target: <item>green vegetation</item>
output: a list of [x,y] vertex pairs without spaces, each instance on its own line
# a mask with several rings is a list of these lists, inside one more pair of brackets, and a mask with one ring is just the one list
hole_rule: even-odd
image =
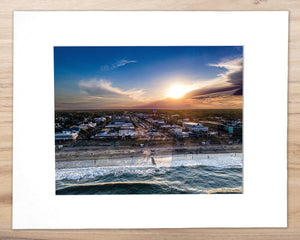
[[[214,120],[217,118],[221,118],[225,120],[236,120],[238,119],[243,120],[243,109],[192,109],[186,110],[180,109],[176,110],[158,109],[157,111],[157,115],[161,114],[165,114],[170,116],[177,114],[181,117],[178,118],[183,118],[198,119],[202,121],[210,120]],[[84,122],[87,117],[92,118],[99,117],[103,115],[113,115],[120,116],[124,114],[124,112],[146,113],[151,114],[154,112],[150,109],[113,109],[111,110],[81,110],[75,111],[73,110],[55,111],[55,117],[70,117],[70,119],[76,119],[76,121]],[[74,124],[71,120],[69,124]],[[65,122],[65,124],[69,122]]]

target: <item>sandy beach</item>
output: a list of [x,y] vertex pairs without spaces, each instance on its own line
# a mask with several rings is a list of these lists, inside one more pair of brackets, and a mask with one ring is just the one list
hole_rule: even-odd
[[134,147],[128,148],[128,146],[124,147],[101,147],[97,146],[85,147],[66,147],[61,150],[55,151],[55,156],[56,162],[63,161],[93,160],[108,159],[130,158],[135,157],[143,157],[151,155],[149,154],[158,155],[163,155],[186,154],[196,154],[231,153],[242,153],[242,144],[237,144],[235,145],[218,145],[196,146],[162,146],[139,148],[141,147]]
[[109,158],[93,159],[76,160],[70,161],[67,160],[63,161],[56,161],[56,169],[84,168],[95,167],[124,167],[128,166],[143,167],[168,167],[176,165],[185,164],[196,164],[200,162],[204,164],[214,163],[217,162],[217,165],[222,164],[222,162],[230,160],[234,163],[237,159],[240,162],[242,159],[242,153],[206,153],[204,154],[179,154],[157,155],[145,155],[130,157]]

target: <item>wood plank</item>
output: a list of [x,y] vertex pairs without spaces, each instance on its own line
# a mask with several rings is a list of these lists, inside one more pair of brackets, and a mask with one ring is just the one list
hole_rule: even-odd
[[[245,1],[233,0],[217,0],[213,1],[199,0],[180,1],[176,0],[161,1],[157,0],[128,0],[124,1],[110,0],[68,0],[55,0],[51,1],[33,0],[0,0],[0,7],[0,109],[0,226],[0,239],[134,239],[247,239],[300,239],[300,203],[299,199],[300,191],[300,140],[300,80],[300,0],[249,0]],[[11,230],[12,192],[12,92],[13,84],[12,80],[13,26],[13,10],[260,10],[290,10],[289,57],[289,102],[288,157],[288,225],[288,229],[172,229],[124,230],[20,230]]]

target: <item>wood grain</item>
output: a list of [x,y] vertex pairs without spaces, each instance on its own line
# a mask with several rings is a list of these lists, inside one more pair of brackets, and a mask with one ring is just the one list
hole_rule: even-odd
[[[192,0],[188,1],[170,0],[128,0],[124,1],[110,0],[52,0],[0,0],[0,7],[0,134],[0,239],[132,239],[248,239],[300,239],[300,163],[299,158],[300,152],[300,67],[300,0],[210,0]],[[164,229],[158,230],[154,229],[144,230],[25,230],[11,230],[12,214],[12,113],[12,99],[13,75],[12,71],[13,61],[12,57],[13,49],[13,14],[14,10],[260,10],[290,10],[289,43],[289,90],[288,123],[288,229]]]

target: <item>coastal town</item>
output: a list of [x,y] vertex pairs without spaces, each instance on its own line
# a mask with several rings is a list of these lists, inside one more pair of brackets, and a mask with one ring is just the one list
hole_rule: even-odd
[[209,112],[202,111],[199,117],[185,117],[191,113],[196,111],[188,110],[177,113],[173,111],[155,110],[126,110],[86,111],[80,112],[64,111],[56,112],[55,131],[56,161],[63,161],[81,159],[91,159],[112,158],[116,157],[121,158],[132,156],[139,156],[145,154],[152,154],[159,153],[160,155],[174,153],[178,154],[195,153],[207,153],[242,152],[242,119],[238,110],[231,110],[239,113],[235,114],[230,113],[230,119],[222,116],[222,112],[211,118]]
[[99,47],[54,47],[55,91],[55,109],[53,123],[55,129],[53,133],[55,153],[56,194],[61,195],[86,194],[179,194],[242,193],[243,165],[243,46],[107,46]]

